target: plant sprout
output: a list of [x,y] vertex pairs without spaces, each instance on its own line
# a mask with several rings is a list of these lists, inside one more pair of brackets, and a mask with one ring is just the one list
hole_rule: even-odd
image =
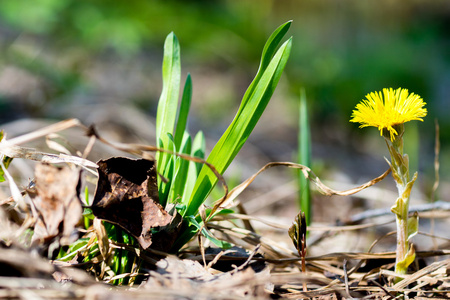
[[[207,233],[202,220],[199,216],[199,208],[207,199],[219,179],[207,165],[200,166],[196,163],[192,163],[176,155],[176,153],[201,158],[205,157],[205,142],[202,132],[192,140],[187,128],[187,122],[192,92],[192,84],[190,76],[187,77],[180,104],[179,99],[181,71],[180,62],[180,45],[175,35],[171,32],[166,39],[164,47],[164,55],[162,71],[163,75],[163,89],[159,100],[156,121],[156,134],[158,147],[167,151],[156,154],[157,170],[166,180],[158,177],[159,202],[163,207],[169,204],[175,204],[185,223],[171,251],[176,252],[190,240],[199,230],[219,247],[229,246],[215,239]],[[292,44],[292,37],[279,46],[290,25],[291,21],[283,24],[274,31],[268,39],[263,49],[260,64],[254,79],[250,84],[242,99],[241,104],[232,122],[206,158],[206,162],[214,167],[218,174],[222,175],[234,159],[248,138],[265,109],[279,81],[288,59]],[[211,211],[207,211],[207,218],[213,217]]]
[[[309,123],[307,101],[305,89],[302,87],[300,95],[299,115],[298,146],[298,162],[305,166],[311,167],[311,132]],[[300,208],[305,213],[306,223],[309,227],[311,223],[312,217],[312,200],[311,195],[310,182],[304,175],[300,169],[297,174],[298,179],[299,193],[298,193]]]
[[416,120],[423,121],[422,117],[426,117],[427,111],[424,107],[426,104],[421,97],[413,93],[409,94],[407,89],[398,88],[396,90],[384,88],[382,92],[369,93],[363,101],[358,104],[353,112],[351,122],[361,123],[360,128],[370,126],[377,127],[384,138],[389,150],[392,162],[388,162],[391,168],[393,177],[396,183],[398,191],[398,197],[395,203],[390,209],[396,215],[397,235],[397,245],[395,271],[398,275],[406,274],[408,266],[415,260],[415,251],[413,245],[408,242],[418,232],[418,218],[417,214],[408,219],[408,211],[410,195],[412,187],[417,177],[417,171],[411,180],[410,176],[408,155],[403,153],[403,145],[404,123],[409,121]]

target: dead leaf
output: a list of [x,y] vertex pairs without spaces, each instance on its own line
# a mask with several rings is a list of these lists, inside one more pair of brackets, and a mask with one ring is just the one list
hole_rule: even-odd
[[93,222],[93,226],[98,243],[98,246],[101,254],[104,260],[107,260],[109,252],[109,242],[107,233],[105,228],[103,224],[99,219],[95,218]]
[[35,172],[35,187],[34,192],[29,192],[37,211],[37,221],[33,238],[33,243],[42,243],[47,244],[56,237],[68,238],[81,218],[82,210],[79,190],[80,184],[80,171],[67,166],[57,167],[45,163],[37,164]]
[[150,160],[140,159],[135,160],[122,157],[114,157],[107,160],[102,160],[98,162],[98,170],[99,176],[97,188],[92,206],[92,211],[96,217],[102,219],[119,226],[134,236],[138,241],[143,249],[147,249],[152,243],[152,230],[157,231],[162,227],[169,225],[172,219],[171,215],[167,213],[159,203],[158,196],[156,168],[155,162]]

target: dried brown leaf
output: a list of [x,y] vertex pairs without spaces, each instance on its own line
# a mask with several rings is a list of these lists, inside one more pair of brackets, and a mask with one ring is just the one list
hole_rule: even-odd
[[[44,244],[56,237],[68,238],[81,218],[82,211],[79,188],[80,186],[80,170],[69,168],[68,166],[58,167],[43,163],[37,165],[35,172],[35,193],[30,193],[38,214],[33,238],[33,242],[38,243],[43,242]],[[62,241],[64,243],[69,241]]]
[[172,219],[171,215],[167,213],[159,203],[158,198],[156,167],[155,162],[150,160],[140,159],[135,160],[122,157],[115,157],[107,160],[102,160],[98,162],[99,167],[98,170],[99,176],[97,188],[92,206],[92,211],[96,217],[117,225],[124,229],[135,237],[143,248],[146,249],[152,244],[152,231],[157,231],[162,227],[169,225]]
[[109,242],[107,233],[105,228],[100,219],[95,218],[93,222],[93,226],[95,233],[97,237],[99,249],[101,254],[102,255],[104,260],[107,260],[108,255],[109,251]]

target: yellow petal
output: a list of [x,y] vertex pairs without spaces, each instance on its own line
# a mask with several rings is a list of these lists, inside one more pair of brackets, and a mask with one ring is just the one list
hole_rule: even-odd
[[399,88],[396,90],[384,88],[382,92],[373,92],[366,95],[366,98],[356,105],[356,109],[353,111],[350,122],[354,122],[361,123],[360,128],[370,126],[377,127],[382,136],[383,129],[387,129],[390,133],[391,142],[393,141],[398,132],[392,127],[413,120],[417,120],[424,121],[421,119],[427,115],[427,109],[423,107],[426,104],[420,96],[413,93],[409,94],[407,89]]

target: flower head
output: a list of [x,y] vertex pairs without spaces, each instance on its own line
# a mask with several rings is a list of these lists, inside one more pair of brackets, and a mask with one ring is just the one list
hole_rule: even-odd
[[398,88],[394,91],[391,87],[390,89],[385,88],[382,92],[373,92],[366,95],[366,99],[364,99],[357,105],[355,110],[353,110],[351,122],[357,122],[361,123],[360,128],[370,126],[378,127],[381,136],[383,133],[383,129],[387,129],[389,131],[391,141],[393,141],[398,132],[392,127],[413,120],[418,120],[423,121],[422,117],[426,117],[427,111],[424,105],[426,104],[420,96],[413,93],[409,94],[407,89]]

